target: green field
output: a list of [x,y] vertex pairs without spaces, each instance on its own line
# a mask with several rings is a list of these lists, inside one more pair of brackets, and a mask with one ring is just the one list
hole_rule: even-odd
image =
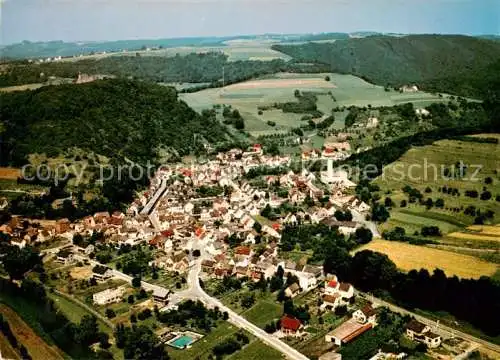
[[280,318],[283,312],[282,306],[275,302],[263,300],[258,300],[255,305],[246,311],[242,312],[241,315],[245,317],[249,321],[258,326],[262,328],[267,324],[274,320],[276,320]]
[[[483,213],[490,210],[495,214],[493,219],[486,219],[487,223],[496,224],[500,222],[500,202],[496,201],[496,196],[500,194],[500,176],[497,171],[500,167],[500,145],[492,144],[454,140],[442,140],[427,146],[412,148],[396,162],[384,168],[383,176],[379,177],[375,182],[381,189],[382,199],[389,195],[395,204],[391,212],[391,216],[388,221],[380,226],[382,231],[392,229],[397,226],[405,228],[407,234],[411,235],[415,232],[419,232],[423,226],[438,226],[444,236],[432,239],[439,241],[443,249],[460,253],[465,253],[473,255],[481,259],[489,260],[496,259],[490,251],[498,248],[498,243],[490,236],[485,236],[473,231],[465,229],[475,222],[475,216],[464,215],[464,209],[473,205]],[[445,205],[442,210],[435,207],[430,209],[418,204],[409,204],[405,207],[400,207],[401,200],[409,198],[401,189],[406,185],[409,185],[420,190],[424,198],[443,199]],[[469,167],[463,178],[446,179],[441,174],[441,166],[448,168],[460,160]],[[489,201],[465,196],[465,190],[476,190],[480,195],[485,187],[493,196]],[[459,190],[461,196],[454,196],[438,191],[444,186],[455,188]],[[485,184],[486,178],[492,178],[492,184]],[[432,190],[429,194],[425,192],[427,186]],[[476,168],[480,171],[473,175]],[[457,212],[452,209],[461,209]]]
[[[397,205],[392,212],[391,221],[395,224],[407,224],[411,227],[417,225],[435,224],[441,226],[443,232],[448,233],[464,227],[473,223],[474,217],[465,215],[463,211],[453,212],[450,208],[464,208],[470,205],[475,206],[483,211],[490,210],[495,212],[496,216],[491,222],[496,223],[500,217],[500,202],[495,201],[495,197],[500,194],[500,177],[496,170],[500,167],[500,147],[496,144],[490,144],[460,141],[456,140],[443,140],[427,146],[412,148],[397,161],[386,167],[382,176],[375,181],[381,188],[382,193],[391,192],[390,196]],[[412,205],[406,208],[399,208],[400,200],[408,198],[401,190],[407,184],[420,190],[425,199],[430,197],[434,200],[441,198],[445,201],[445,209],[433,208],[427,211],[424,206]],[[463,178],[448,179],[442,176],[442,168],[449,168],[458,161],[463,161],[469,168]],[[465,196],[465,190],[476,190],[480,195],[485,187],[491,192],[493,198],[489,200],[482,200]],[[461,196],[454,196],[442,193],[437,189],[444,186],[456,188],[460,191]],[[485,184],[486,177],[493,180],[493,184]],[[431,189],[432,193],[424,193],[427,187]],[[475,169],[479,169],[478,173],[474,175]]]
[[[423,92],[412,93],[386,92],[383,87],[371,84],[357,77],[349,75],[319,73],[314,74],[279,73],[272,75],[265,76],[258,80],[254,80],[231,85],[221,88],[208,89],[193,93],[181,94],[180,97],[196,110],[210,109],[214,104],[226,104],[238,109],[245,120],[245,130],[255,136],[287,131],[294,127],[300,126],[302,114],[284,113],[280,110],[272,110],[264,111],[262,115],[258,115],[258,107],[271,105],[277,103],[295,101],[294,90],[316,92],[318,99],[317,106],[324,114],[329,114],[333,108],[353,105],[360,106],[391,106],[411,101],[417,107],[424,107],[434,102],[447,101],[446,96],[442,98]],[[347,113],[337,113],[339,119],[334,124],[335,129],[343,127],[343,121]],[[268,121],[274,121],[277,125],[273,127],[267,124]],[[337,101],[332,99],[326,92],[331,92]],[[326,75],[330,76],[330,82],[325,81]]]
[[271,360],[275,360],[284,359],[284,356],[278,351],[268,346],[259,340],[257,340],[252,342],[236,353],[232,355],[227,357],[227,359],[234,360],[255,360],[260,359]]

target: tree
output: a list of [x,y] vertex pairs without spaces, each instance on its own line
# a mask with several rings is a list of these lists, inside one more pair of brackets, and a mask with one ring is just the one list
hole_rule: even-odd
[[84,238],[83,237],[80,233],[77,233],[73,235],[73,241],[72,239],[73,244],[78,246],[82,246],[84,242]]
[[386,197],[384,203],[385,206],[390,208],[391,207],[395,206],[394,205],[394,203],[390,197]]
[[106,309],[105,313],[107,318],[111,319],[115,317],[116,315],[113,309],[109,308],[107,309]]
[[390,215],[385,206],[377,203],[374,203],[372,207],[372,213],[371,218],[373,221],[380,222],[385,222],[390,216]]
[[5,270],[9,275],[10,279],[17,280],[22,279],[25,273],[33,269],[38,265],[41,265],[41,260],[38,252],[28,245],[21,249],[16,246],[8,246],[4,256],[2,258],[3,266]]
[[130,296],[129,294],[127,301],[129,304],[133,304],[135,300],[134,297],[134,296],[132,293]]
[[129,359],[145,360],[149,359],[162,360],[167,360],[169,357],[164,346],[160,343],[158,339],[148,327],[141,325],[139,325],[127,331],[127,334],[124,349],[124,358]]
[[98,341],[99,337],[99,333],[98,329],[97,318],[92,315],[84,315],[80,322],[75,335],[77,342],[85,346],[90,345]]
[[242,298],[241,303],[242,307],[246,308],[250,308],[255,302],[255,298],[254,294],[248,294]]
[[373,236],[372,231],[366,228],[362,227],[363,228],[357,228],[355,232],[354,237],[355,241],[359,244],[366,244],[370,242],[372,240]]
[[482,192],[480,198],[482,200],[490,200],[492,198],[492,194],[488,191],[486,190]]
[[98,334],[99,342],[101,349],[108,349],[111,345],[109,342],[109,335],[103,332],[101,332]]
[[325,81],[329,82],[330,80],[330,76],[325,76]]
[[245,124],[243,118],[239,117],[239,118],[233,120],[233,126],[238,130],[243,130],[245,128]]
[[132,279],[132,286],[136,288],[139,288],[141,285],[141,277],[140,277],[137,276]]

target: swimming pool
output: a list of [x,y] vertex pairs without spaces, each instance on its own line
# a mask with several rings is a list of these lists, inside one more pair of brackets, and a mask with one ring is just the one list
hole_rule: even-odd
[[171,340],[171,341],[168,342],[168,344],[174,347],[181,349],[183,349],[195,341],[195,339],[191,338],[192,337],[185,335],[183,335],[179,337]]

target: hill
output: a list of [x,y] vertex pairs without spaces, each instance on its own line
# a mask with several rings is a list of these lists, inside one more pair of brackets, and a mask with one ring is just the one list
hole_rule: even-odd
[[[211,86],[222,85],[223,71],[225,84],[232,83],[282,71],[305,72],[318,72],[318,66],[307,66],[299,64],[289,64],[280,58],[269,61],[256,60],[252,61],[228,61],[228,56],[218,52],[209,52],[207,53],[193,53],[183,56],[133,56],[129,55],[113,56],[97,59],[89,59],[74,61],[63,61],[44,63],[11,62],[4,65],[0,74],[0,87],[47,82],[53,77],[62,78],[76,78],[79,72],[92,75],[103,74],[124,78],[131,78],[157,82],[172,83],[176,82],[187,83],[207,83]],[[324,65],[320,68],[325,69]]]
[[140,162],[156,159],[160,149],[167,147],[176,150],[181,156],[195,150],[193,139],[195,134],[201,135],[208,141],[213,143],[225,139],[225,130],[212,118],[198,114],[177,98],[177,92],[172,88],[129,80],[103,80],[79,85],[65,85],[44,87],[37,90],[0,94],[0,129],[3,128],[0,156],[2,164],[21,165],[27,162],[27,155],[35,153],[44,153],[50,157],[55,157],[74,147],[116,159],[129,159]]
[[[500,42],[466,36],[452,35],[410,35],[401,37],[385,36],[374,36],[337,41],[333,43],[310,43],[298,45],[273,45],[273,49],[284,53],[292,57],[296,62],[311,62],[329,65],[332,72],[349,73],[362,77],[373,83],[398,87],[402,85],[414,83],[425,89],[463,95],[485,95],[481,88],[476,83],[472,89],[467,83],[472,79],[481,78],[481,73],[497,62],[500,57]],[[449,87],[454,84],[461,87]]]

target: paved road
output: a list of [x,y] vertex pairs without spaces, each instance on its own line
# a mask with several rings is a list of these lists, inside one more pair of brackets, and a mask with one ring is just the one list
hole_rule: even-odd
[[188,285],[188,289],[178,294],[181,296],[189,296],[200,300],[209,306],[218,307],[221,311],[229,313],[229,322],[238,327],[246,330],[268,345],[276,349],[285,355],[290,359],[295,360],[307,360],[307,357],[277,338],[267,333],[263,330],[245,319],[226,306],[217,299],[210,296],[201,288],[199,280],[199,275],[201,271],[201,266],[202,258],[201,256],[190,270],[187,281]]
[[[189,271],[187,281],[188,289],[178,292],[172,294],[169,299],[169,305],[174,305],[186,299],[199,300],[208,306],[217,307],[223,312],[227,312],[229,316],[229,322],[238,327],[246,330],[270,346],[278,350],[292,360],[308,360],[308,358],[279,339],[267,333],[263,330],[248,321],[223,304],[217,299],[210,296],[201,288],[199,280],[199,275],[201,271],[201,263],[204,256],[200,256],[200,258],[196,259],[194,264]],[[112,270],[115,277],[131,283],[132,277],[118,270]],[[143,281],[142,280],[141,285],[147,291],[163,289],[168,290],[166,288]],[[92,260],[93,265],[99,262]]]
[[357,222],[361,224],[372,232],[374,238],[380,238],[381,236],[379,232],[375,223],[371,221],[366,220],[364,215],[359,212],[355,210],[351,210],[351,212],[353,216],[353,221]]
[[457,337],[479,344],[486,348],[496,352],[500,353],[500,346],[455,329],[442,324],[437,325],[437,322],[395,305],[378,298],[376,298],[369,294],[358,292],[374,303],[374,305],[379,305],[384,306],[394,312],[404,315],[409,315],[415,317],[419,321],[431,327],[435,333],[436,331],[441,335],[448,338]]

